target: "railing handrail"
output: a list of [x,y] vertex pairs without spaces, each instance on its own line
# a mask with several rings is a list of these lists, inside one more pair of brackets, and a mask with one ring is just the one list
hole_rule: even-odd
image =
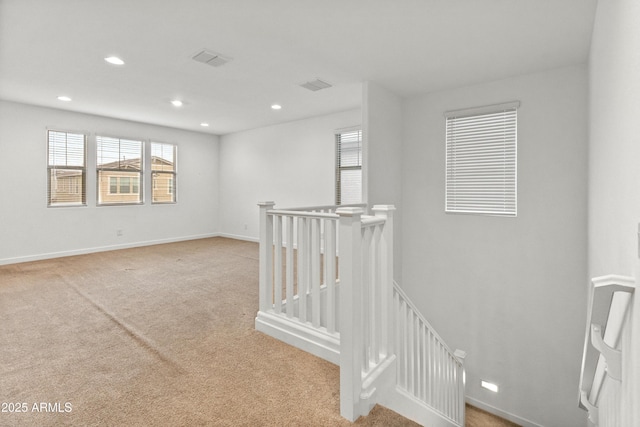
[[356,204],[352,204],[332,205],[321,205],[317,206],[299,207],[284,208],[281,210],[292,211],[302,211],[309,212],[323,210],[332,210],[334,211],[339,208],[344,207],[360,207],[364,208],[368,207],[366,203],[360,203]]
[[382,225],[385,223],[385,219],[377,216],[362,215],[361,220],[361,222],[362,228],[369,227],[377,226],[378,225]]
[[317,218],[338,219],[339,215],[331,213],[327,213],[308,211],[295,210],[287,209],[288,210],[280,209],[274,209],[266,211],[269,215],[277,215],[297,217],[313,218]]
[[432,333],[437,340],[448,353],[453,356],[459,365],[464,364],[459,359],[455,352],[450,349],[450,348],[433,327],[426,319],[421,312],[415,305],[411,299],[410,299],[394,279],[394,291],[398,293],[409,307],[413,310],[416,315],[425,325]]
[[[611,309],[614,304],[614,294],[620,292],[633,293],[635,289],[635,278],[617,275],[609,275],[592,278],[589,294],[589,302],[586,323],[586,329],[579,387],[579,407],[590,411],[596,409],[601,386],[605,375],[605,370],[600,360],[600,353],[593,343],[593,339],[603,341],[601,332],[604,332],[604,345],[610,347],[615,346],[623,325],[626,308],[626,303],[614,316]],[[611,360],[606,363],[611,365],[608,369],[615,369]]]

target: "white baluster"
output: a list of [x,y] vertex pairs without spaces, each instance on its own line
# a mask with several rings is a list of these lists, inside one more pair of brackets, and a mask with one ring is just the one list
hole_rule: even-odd
[[415,338],[414,336],[415,344],[415,356],[414,379],[415,377],[414,392],[413,390],[414,395],[419,396],[420,390],[420,362],[421,358],[420,353],[420,320],[417,313],[414,312],[414,326]]
[[274,236],[275,240],[274,251],[274,309],[276,314],[280,314],[282,311],[282,295],[283,279],[282,274],[283,266],[282,253],[283,249],[282,222],[282,216],[276,214],[273,219],[274,223]]
[[408,327],[407,332],[407,337],[409,345],[408,352],[408,381],[407,390],[413,393],[415,380],[414,374],[415,372],[414,366],[415,354],[414,346],[415,342],[414,337],[414,322],[413,318],[414,314],[412,309],[408,309],[408,314],[407,323]]
[[422,323],[422,400],[427,403],[428,394],[427,390],[429,386],[427,374],[429,371],[428,359],[429,343],[429,331],[424,323]]
[[433,356],[434,346],[433,335],[430,329],[428,331],[428,376],[429,380],[428,387],[428,398],[427,402],[432,406],[435,406],[433,390],[434,384],[434,378],[435,374],[433,366]]
[[333,334],[336,330],[336,297],[335,293],[336,279],[336,271],[335,222],[330,219],[325,220],[324,233],[324,275],[326,287],[326,301],[327,331]]
[[294,263],[293,259],[294,249],[293,222],[293,217],[289,216],[286,219],[287,247],[286,250],[286,302],[287,300],[286,309],[287,317],[292,318],[294,314],[294,291],[293,287],[294,277]]
[[311,251],[310,255],[311,259],[311,266],[310,270],[311,280],[311,305],[312,325],[316,328],[320,326],[320,243],[320,219],[316,218],[310,219],[311,247]]
[[372,245],[372,271],[371,276],[372,280],[371,293],[371,309],[372,317],[371,321],[372,329],[372,338],[371,338],[374,363],[380,363],[381,349],[385,347],[382,343],[382,330],[386,325],[382,324],[383,316],[383,305],[382,294],[383,286],[381,274],[382,269],[381,265],[384,261],[382,257],[381,244],[381,240],[382,226],[378,225],[373,228]]
[[303,323],[307,321],[307,295],[308,271],[309,267],[308,260],[308,250],[307,227],[307,219],[302,217],[298,219],[298,305],[299,311],[298,316],[299,320]]
[[370,360],[371,340],[370,327],[371,309],[370,305],[371,291],[371,262],[370,253],[372,236],[370,227],[366,227],[361,230],[362,246],[362,292],[361,296],[362,312],[363,353],[362,354],[365,373],[370,369]]
[[403,384],[405,390],[409,391],[409,374],[408,370],[409,362],[409,330],[407,321],[408,311],[408,307],[406,302],[403,298],[402,303],[402,310],[400,316],[402,323],[401,335],[403,342],[403,375],[404,373]]

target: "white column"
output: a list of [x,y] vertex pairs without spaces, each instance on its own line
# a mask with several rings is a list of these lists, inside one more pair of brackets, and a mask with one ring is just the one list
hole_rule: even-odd
[[394,340],[392,339],[394,331],[393,318],[393,281],[394,274],[393,229],[394,225],[393,218],[393,213],[396,208],[392,205],[375,205],[372,209],[376,217],[381,217],[385,219],[381,240],[381,280],[382,284],[381,289],[381,302],[382,310],[380,314],[382,318],[380,324],[384,326],[381,335],[380,351],[386,356],[394,354]]
[[270,201],[257,203],[260,208],[260,221],[259,263],[259,303],[260,311],[265,312],[272,309],[273,275],[273,217],[268,214],[268,210],[273,209],[275,202]]
[[339,240],[340,318],[340,408],[341,416],[351,421],[355,421],[361,414],[360,403],[360,396],[362,385],[362,349],[361,290],[362,286],[361,279],[361,217],[364,211],[360,208],[340,208],[335,211],[339,216]]
[[463,350],[457,349],[454,353],[455,358],[460,362],[458,369],[457,375],[458,391],[458,420],[464,424],[466,407],[465,404],[465,391],[466,383],[464,363],[467,354]]

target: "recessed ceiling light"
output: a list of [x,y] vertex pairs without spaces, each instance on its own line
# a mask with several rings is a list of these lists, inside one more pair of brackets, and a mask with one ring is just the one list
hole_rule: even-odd
[[70,97],[66,96],[58,96],[57,98],[58,100],[66,102],[70,102],[72,99]]
[[104,58],[105,61],[111,64],[116,65],[124,65],[124,61],[121,59],[117,57],[113,56],[109,57]]
[[282,109],[282,106],[278,104],[275,104],[271,105],[271,107],[273,110],[278,110]]
[[171,103],[176,107],[181,107],[183,104],[183,102],[179,100],[172,100]]
[[209,125],[208,123],[204,123],[204,122],[199,125],[203,127],[208,127]]
[[481,382],[481,386],[484,388],[497,393],[499,389],[498,390],[498,385],[482,380]]

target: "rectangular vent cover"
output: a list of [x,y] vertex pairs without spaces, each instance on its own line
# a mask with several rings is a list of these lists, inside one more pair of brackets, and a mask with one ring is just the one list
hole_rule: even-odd
[[200,62],[211,66],[218,67],[224,65],[232,59],[223,56],[220,54],[210,51],[204,50],[192,57],[196,62]]
[[312,91],[316,91],[327,88],[332,87],[332,85],[328,83],[318,79],[315,80],[311,81],[310,81],[300,85],[302,87]]

